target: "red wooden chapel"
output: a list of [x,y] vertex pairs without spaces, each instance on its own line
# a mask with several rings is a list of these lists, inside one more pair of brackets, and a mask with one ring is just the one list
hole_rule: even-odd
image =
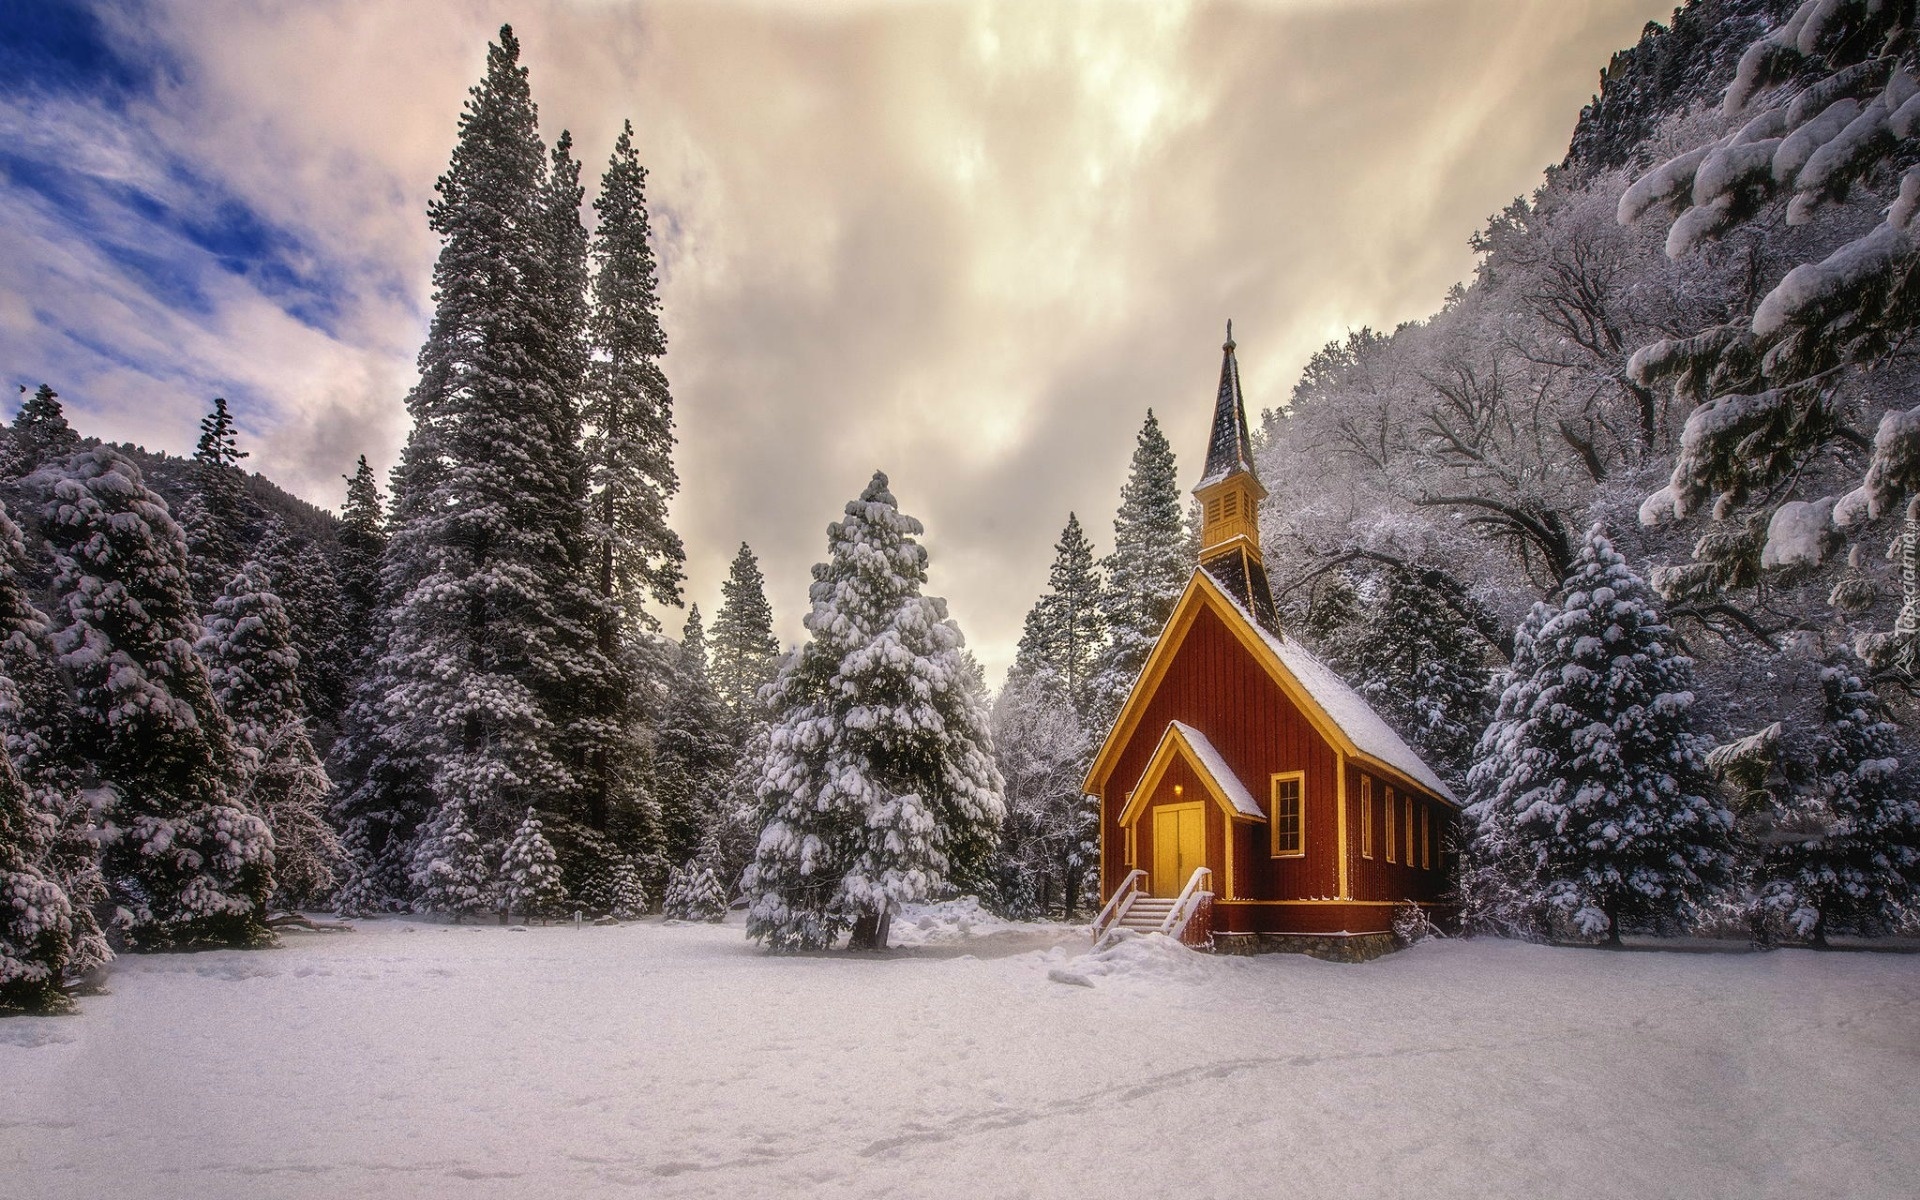
[[1387,933],[1401,904],[1447,910],[1444,853],[1459,804],[1445,784],[1359,695],[1280,627],[1260,549],[1257,507],[1266,494],[1254,468],[1232,336],[1229,324],[1204,476],[1194,491],[1203,511],[1201,559],[1092,764],[1084,788],[1099,800],[1102,924],[1150,928],[1165,915],[1165,927],[1191,941],[1248,949]]

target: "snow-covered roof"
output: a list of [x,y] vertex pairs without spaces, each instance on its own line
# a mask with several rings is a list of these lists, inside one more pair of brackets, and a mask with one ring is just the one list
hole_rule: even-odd
[[1217,586],[1213,589],[1246,623],[1332,723],[1340,729],[1361,753],[1386,765],[1452,803],[1460,803],[1448,787],[1357,692],[1298,641],[1277,636],[1261,626],[1236,599]]
[[1221,755],[1201,731],[1180,721],[1171,721],[1169,733],[1177,733],[1188,746],[1198,768],[1208,775],[1217,789],[1241,815],[1257,820],[1264,820],[1266,815],[1240,780],[1230,769]]

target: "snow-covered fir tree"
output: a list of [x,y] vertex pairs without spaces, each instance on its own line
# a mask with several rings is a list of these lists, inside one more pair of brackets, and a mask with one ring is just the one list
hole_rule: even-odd
[[106,965],[114,956],[100,920],[111,906],[100,868],[99,826],[88,793],[82,788],[83,766],[74,746],[72,700],[56,668],[49,620],[35,605],[26,588],[27,552],[23,535],[4,506],[0,504],[0,676],[11,686],[0,709],[0,744],[28,792],[30,813],[46,833],[34,865],[61,887],[69,902],[71,925],[67,969],[82,977]]
[[939,599],[922,595],[928,565],[919,522],[901,512],[884,474],[878,474],[829,529],[829,559],[814,566],[807,642],[784,667],[772,690],[774,713],[758,787],[764,818],[757,853],[742,885],[751,898],[748,934],[776,951],[829,947],[851,927],[856,947],[885,948],[891,916],[900,904],[926,898],[955,880],[973,879],[983,870],[1004,812],[1001,779],[994,765],[987,715],[974,686],[962,636]]
[[208,616],[197,648],[207,663],[215,694],[232,724],[240,752],[239,795],[248,808],[263,815],[274,835],[276,906],[291,910],[315,903],[332,892],[343,851],[327,817],[332,784],[310,739],[299,677],[300,660],[287,615],[262,566],[251,561],[233,577]]
[[654,739],[654,786],[660,809],[660,849],[668,863],[683,863],[699,849],[713,824],[718,793],[724,786],[735,760],[735,749],[727,735],[727,716],[709,680],[705,637],[698,605],[691,606],[677,653],[671,654],[668,693]]
[[486,848],[474,830],[465,805],[455,802],[441,806],[421,828],[412,846],[410,870],[414,911],[451,915],[458,924],[467,915],[487,909],[492,904],[494,874]]
[[1086,715],[1092,708],[1092,683],[1095,666],[1106,637],[1106,622],[1099,606],[1103,588],[1091,547],[1075,514],[1070,513],[1049,571],[1047,590],[1027,615],[1018,645],[1015,669],[1031,673],[1046,668],[1058,676],[1077,712]]
[[1824,699],[1821,724],[1813,745],[1813,778],[1788,801],[1787,812],[1761,848],[1756,894],[1761,912],[1795,936],[1821,944],[1834,932],[1891,932],[1911,910],[1920,881],[1920,788],[1902,767],[1893,726],[1878,695],[1862,680],[1857,662],[1844,653],[1820,672]]
[[1482,737],[1471,772],[1469,884],[1480,891],[1472,907],[1499,920],[1525,923],[1528,908],[1555,918],[1582,934],[1617,942],[1623,928],[1684,922],[1729,881],[1731,814],[1712,799],[1703,761],[1704,741],[1693,730],[1692,662],[1677,651],[1649,590],[1596,526],[1585,538],[1558,605],[1538,605],[1520,628],[1494,720]]
[[[25,477],[45,464],[62,462],[79,448],[80,438],[68,423],[56,392],[48,385],[42,383],[22,404],[10,428],[6,452],[0,467],[9,478]],[[22,385],[20,390],[24,395],[27,389]]]
[[760,717],[759,690],[774,678],[780,647],[773,631],[773,617],[758,561],[747,543],[742,542],[732,561],[726,581],[722,584],[722,603],[716,615],[711,636],[711,680],[714,689],[726,707],[738,737],[744,738],[747,727]]
[[650,902],[639,866],[629,857],[619,856],[612,862],[607,910],[609,915],[621,920],[632,920],[645,916],[649,910]]
[[113,793],[104,860],[121,934],[136,949],[155,949],[198,944],[250,945],[265,940],[264,909],[272,888],[273,838],[263,819],[237,805],[229,790],[237,766],[232,734],[202,661],[192,648],[200,633],[188,575],[185,537],[160,498],[146,487],[137,468],[108,447],[76,454],[54,489],[44,522],[54,550],[60,620],[54,643],[75,690],[75,741],[80,753]]
[[[432,561],[428,519],[443,471],[433,427],[418,419],[392,475],[393,512],[390,525],[378,525],[378,558],[374,565],[364,643],[356,658],[354,678],[328,764],[339,793],[331,817],[340,832],[345,864],[334,907],[349,915],[410,908],[414,838],[433,812],[429,761],[412,737],[405,711],[395,702],[402,683],[403,660],[394,652],[396,604],[423,580]],[[349,482],[349,513],[358,515],[343,534],[343,543],[352,547],[350,532],[356,525],[366,532],[376,528],[378,501],[369,472]],[[374,544],[370,537],[359,542],[362,554]],[[425,376],[415,393],[429,387]]]
[[673,869],[663,895],[663,912],[668,918],[685,921],[718,922],[724,918],[728,906],[727,895],[709,862],[696,857]]
[[560,866],[554,848],[544,835],[542,823],[534,809],[529,808],[502,855],[499,871],[499,888],[503,907],[510,919],[515,912],[524,918],[544,920],[559,914],[568,901],[568,893],[562,881]]
[[[52,671],[45,643],[47,623],[28,597],[22,575],[26,553],[21,532],[0,505],[0,738],[0,918],[0,1010],[52,1011],[66,1006],[63,984],[79,942],[100,940],[97,924],[68,891],[60,850],[80,832],[70,827],[68,753],[65,695]],[[102,948],[89,955],[100,962],[111,955]],[[32,783],[25,780],[16,765],[30,769]],[[81,905],[98,897],[82,893]],[[98,875],[82,876],[82,887]],[[83,970],[99,964],[95,961],[81,964]]]
[[1105,581],[1098,605],[1107,632],[1095,665],[1089,719],[1098,737],[1113,719],[1133,685],[1195,567],[1197,548],[1183,523],[1181,497],[1174,455],[1151,409],[1139,433],[1114,523],[1114,550],[1101,561]]
[[[62,986],[73,942],[72,903],[58,881],[40,868],[52,832],[7,757],[0,753],[0,1014],[12,1009],[47,1011],[65,1007]],[[0,708],[18,704],[9,680],[0,677]]]

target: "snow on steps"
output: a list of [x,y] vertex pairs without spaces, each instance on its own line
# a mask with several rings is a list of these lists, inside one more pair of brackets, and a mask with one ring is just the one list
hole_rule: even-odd
[[1141,933],[1162,931],[1167,919],[1177,903],[1176,899],[1141,896],[1134,899],[1115,923],[1115,927],[1129,929]]

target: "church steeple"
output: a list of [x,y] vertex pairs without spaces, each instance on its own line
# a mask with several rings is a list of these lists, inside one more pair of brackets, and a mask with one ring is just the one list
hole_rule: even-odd
[[1202,505],[1202,562],[1240,542],[1256,559],[1260,554],[1257,505],[1268,495],[1255,470],[1230,321],[1227,330],[1204,476],[1193,492]]
[[1194,492],[1202,511],[1200,565],[1262,625],[1277,636],[1280,631],[1261,552],[1258,517],[1259,504],[1268,494],[1258,477],[1254,464],[1231,327],[1229,320],[1204,475]]

